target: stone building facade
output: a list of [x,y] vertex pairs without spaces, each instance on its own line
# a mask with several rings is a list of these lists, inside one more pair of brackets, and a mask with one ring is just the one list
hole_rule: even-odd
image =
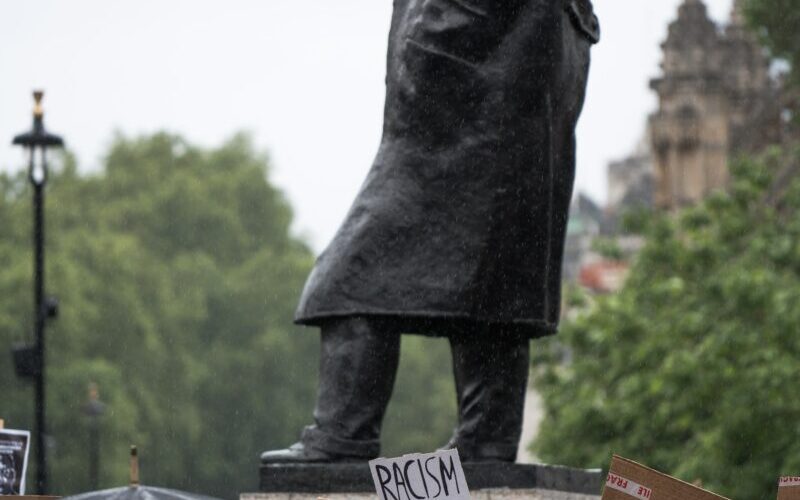
[[771,76],[770,61],[763,48],[744,25],[741,0],[735,0],[729,21],[721,26],[710,19],[703,0],[684,0],[679,7],[676,19],[669,25],[667,37],[662,44],[662,74],[649,83],[658,98],[658,109],[650,115],[643,139],[628,157],[612,162],[608,165],[608,202],[603,209],[581,195],[572,202],[564,267],[566,280],[579,282],[581,271],[588,266],[596,265],[602,258],[591,250],[596,237],[610,237],[625,245],[626,253],[635,254],[640,241],[620,234],[620,219],[626,212],[643,206],[671,210],[699,202],[715,189],[724,189],[729,181],[729,163],[740,153],[754,153],[769,145],[793,138],[800,141],[800,133],[789,129],[783,113],[786,108],[797,109],[797,104],[783,88],[780,78]]
[[728,163],[738,153],[755,151],[781,140],[781,103],[779,83],[769,75],[770,62],[755,38],[744,26],[740,0],[735,1],[729,24],[721,29],[708,16],[706,7],[701,0],[684,0],[663,44],[662,76],[652,80],[650,86],[658,95],[659,108],[649,119],[650,149],[652,153],[654,184],[653,202],[661,209],[674,209],[700,201],[713,191],[725,187],[729,178]]
[[607,198],[608,212],[613,213],[621,209],[637,207],[651,207],[653,203],[653,160],[648,136],[641,140],[632,154],[625,158],[610,162],[607,168],[608,191]]

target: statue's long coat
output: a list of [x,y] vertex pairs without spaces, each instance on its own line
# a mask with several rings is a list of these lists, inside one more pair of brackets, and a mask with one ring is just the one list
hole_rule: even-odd
[[387,89],[383,137],[377,157],[347,217],[330,245],[320,256],[306,284],[296,315],[296,323],[318,325],[327,319],[355,315],[383,316],[406,331],[431,335],[449,334],[453,331],[511,330],[532,337],[554,333],[559,319],[561,262],[575,167],[574,129],[583,103],[591,45],[600,34],[589,0],[395,0],[388,56]]

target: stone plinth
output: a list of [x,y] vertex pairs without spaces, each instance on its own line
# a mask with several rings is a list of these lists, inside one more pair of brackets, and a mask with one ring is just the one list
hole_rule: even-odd
[[[470,492],[470,497],[474,500],[599,500],[601,496],[562,492],[554,490],[538,489],[483,489]],[[379,498],[374,491],[370,493],[248,493],[240,494],[240,500],[374,500]]]
[[[464,473],[473,498],[481,500],[515,500],[519,499],[544,500],[599,500],[602,478],[600,470],[586,470],[546,465],[490,463],[474,464],[464,464]],[[260,493],[243,493],[239,500],[316,500],[320,497],[330,500],[363,500],[377,498],[368,465],[364,463],[342,464],[264,465],[260,471]]]

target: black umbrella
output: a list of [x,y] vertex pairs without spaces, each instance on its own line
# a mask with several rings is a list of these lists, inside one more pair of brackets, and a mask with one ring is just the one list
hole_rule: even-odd
[[65,497],[61,500],[175,500],[220,500],[213,497],[195,494],[177,490],[139,485],[138,457],[136,446],[131,446],[130,473],[130,482],[129,486],[108,489],[89,492],[71,496]]

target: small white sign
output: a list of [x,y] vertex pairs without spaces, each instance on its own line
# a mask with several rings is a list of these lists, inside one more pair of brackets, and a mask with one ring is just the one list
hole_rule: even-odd
[[470,496],[463,470],[457,450],[443,450],[427,454],[411,454],[391,459],[381,458],[369,461],[369,465],[376,490],[381,500],[469,500]]

